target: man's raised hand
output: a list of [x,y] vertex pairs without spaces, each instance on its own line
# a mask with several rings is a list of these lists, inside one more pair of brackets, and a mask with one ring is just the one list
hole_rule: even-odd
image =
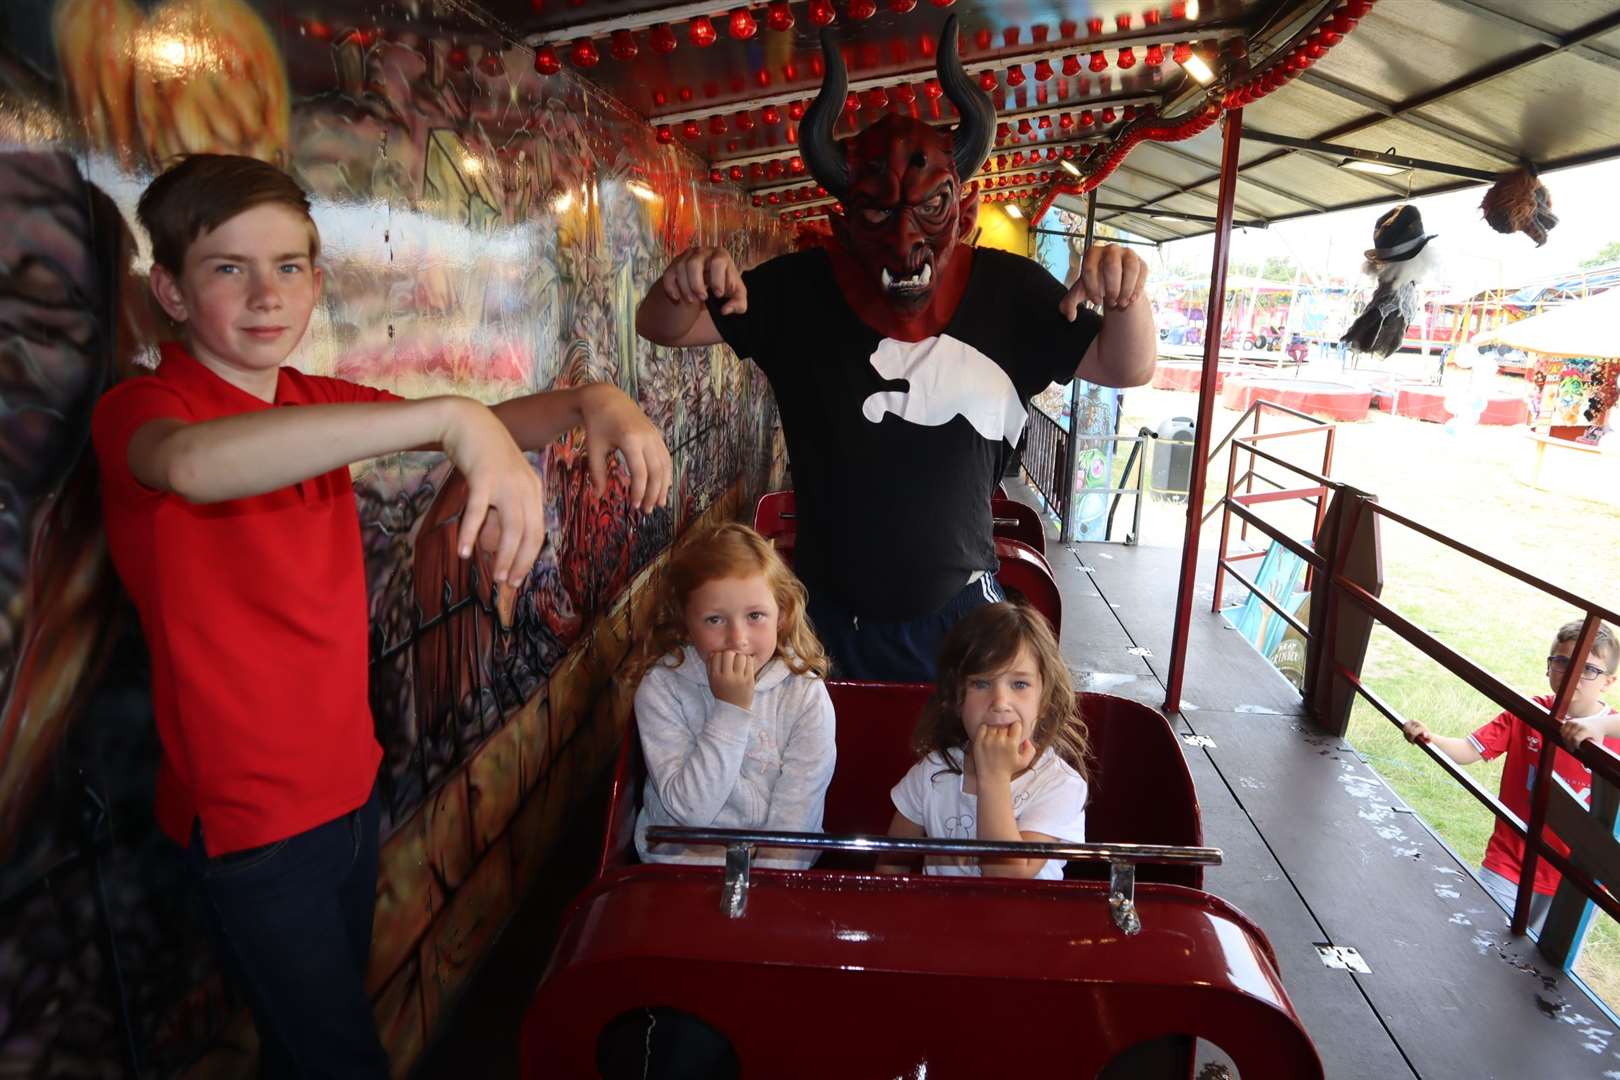
[[747,291],[733,259],[725,249],[716,247],[692,247],[675,258],[660,279],[661,288],[672,303],[681,304],[703,303],[712,297],[725,301],[721,308],[721,314],[741,314],[747,311]]
[[1124,245],[1094,244],[1085,256],[1079,276],[1060,303],[1060,311],[1069,322],[1075,321],[1081,302],[1097,303],[1106,310],[1124,310],[1139,300],[1147,280],[1147,266],[1141,257]]

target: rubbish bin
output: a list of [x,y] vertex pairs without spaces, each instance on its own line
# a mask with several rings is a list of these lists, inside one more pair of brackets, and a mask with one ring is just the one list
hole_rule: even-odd
[[1190,417],[1178,416],[1164,420],[1157,428],[1152,461],[1152,496],[1155,500],[1185,502],[1190,485],[1195,421]]

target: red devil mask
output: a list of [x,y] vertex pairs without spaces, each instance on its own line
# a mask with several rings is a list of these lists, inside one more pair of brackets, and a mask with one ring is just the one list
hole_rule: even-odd
[[846,299],[867,323],[888,336],[912,341],[941,332],[960,300],[971,264],[971,250],[959,242],[976,223],[977,197],[962,195],[963,182],[977,172],[991,148],[995,127],[995,109],[989,98],[964,73],[957,51],[956,16],[947,19],[937,51],[937,74],[944,93],[956,106],[962,120],[954,135],[912,118],[890,114],[839,145],[831,134],[844,108],[848,80],[840,51],[827,30],[821,33],[826,75],[821,92],[805,115],[799,134],[804,161],[822,186],[844,203],[845,214],[832,216],[838,242],[833,253],[833,268]]

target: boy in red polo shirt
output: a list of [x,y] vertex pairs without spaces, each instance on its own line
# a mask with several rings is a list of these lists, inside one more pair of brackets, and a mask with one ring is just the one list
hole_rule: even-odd
[[186,341],[165,343],[157,373],[125,381],[100,399],[92,420],[110,555],[138,610],[152,659],[154,715],[163,748],[155,815],[165,832],[190,850],[224,965],[241,980],[258,1026],[267,1076],[387,1077],[388,1062],[376,1035],[363,980],[369,953],[378,858],[376,775],[381,756],[368,706],[367,597],[350,463],[410,448],[442,449],[465,477],[470,492],[456,542],[464,558],[478,541],[493,549],[493,578],[505,587],[523,582],[544,542],[543,486],[522,450],[541,448],[577,424],[586,427],[592,480],[601,491],[612,451],[622,451],[632,477],[632,504],[647,512],[667,499],[672,469],[661,436],[630,399],[611,385],[598,385],[525,397],[490,408],[460,396],[404,401],[391,393],[280,366],[303,336],[320,288],[319,240],[304,192],[280,170],[251,158],[197,154],[157,178],[140,199],[138,214],[153,243],[152,292]]
[[[1408,742],[1432,744],[1457,763],[1465,765],[1507,754],[1498,793],[1501,803],[1527,822],[1530,816],[1530,798],[1543,735],[1506,710],[1465,738],[1434,735],[1419,721],[1408,721],[1403,730]],[[1588,739],[1602,740],[1609,749],[1620,754],[1620,717],[1601,697],[1614,684],[1620,659],[1620,642],[1609,627],[1601,624],[1582,669],[1561,730],[1562,741],[1571,748]],[[1525,841],[1499,818],[1487,846],[1479,878],[1487,890],[1508,912],[1513,910],[1522,874]],[[1546,663],[1549,683],[1556,693],[1568,672],[1583,623],[1576,620],[1559,628]],[[1538,859],[1530,909],[1529,927],[1539,934],[1562,876],[1544,859]],[[1584,801],[1590,800],[1591,772],[1563,748],[1555,753],[1554,771]],[[1568,847],[1549,833],[1549,847],[1566,854]],[[1542,707],[1551,708],[1555,696],[1546,694],[1535,699]]]

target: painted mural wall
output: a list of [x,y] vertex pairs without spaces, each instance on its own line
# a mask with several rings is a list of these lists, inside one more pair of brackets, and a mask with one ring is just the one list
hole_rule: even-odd
[[726,350],[659,350],[634,335],[634,305],[673,254],[692,243],[725,244],[745,266],[786,248],[787,230],[714,186],[678,148],[662,146],[636,116],[572,76],[538,77],[527,49],[443,29],[439,8],[391,4],[354,26],[273,0],[8,0],[0,16],[0,542],[0,1076],[112,1076],[133,1055],[146,1075],[235,1075],[251,1069],[253,1034],[206,949],[178,852],[154,828],[150,810],[156,760],[143,645],[101,543],[93,455],[86,452],[89,409],[103,388],[155,361],[160,329],[145,298],[146,237],[132,230],[134,199],[162,164],[184,151],[245,152],[284,166],[313,193],[326,273],[325,295],[291,364],[411,394],[463,393],[490,402],[531,391],[608,380],[627,390],[662,429],[677,468],[673,506],[644,519],[627,511],[625,474],[600,495],[588,489],[582,444],[573,435],[533,458],[547,485],[549,538],[540,562],[515,599],[494,598],[479,567],[454,560],[449,541],[464,492],[439,454],[395,454],[355,470],[371,601],[372,709],[384,754],[385,837],[370,978],[380,1031],[403,1073],[523,893],[544,879],[547,854],[584,785],[612,757],[628,702],[610,678],[640,626],[670,543],[702,518],[730,516],[783,473],[775,410],[762,377]]

